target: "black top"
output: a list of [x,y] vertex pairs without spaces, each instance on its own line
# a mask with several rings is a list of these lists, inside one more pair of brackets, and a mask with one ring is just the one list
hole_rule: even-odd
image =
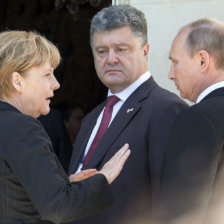
[[50,140],[40,122],[35,118],[22,114],[14,107],[4,102],[0,101],[0,192],[0,217],[1,223],[13,224],[26,223],[39,223],[42,218],[57,223],[66,222],[83,217],[101,208],[107,207],[112,204],[112,195],[107,181],[104,175],[96,175],[83,181],[74,183],[70,183],[68,178],[56,156],[53,152]]

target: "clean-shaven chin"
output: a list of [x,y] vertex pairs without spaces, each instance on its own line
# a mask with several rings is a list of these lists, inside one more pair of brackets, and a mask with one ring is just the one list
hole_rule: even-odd
[[43,111],[42,115],[45,115],[49,113],[50,111],[50,100],[47,100],[46,104],[42,107],[42,113]]

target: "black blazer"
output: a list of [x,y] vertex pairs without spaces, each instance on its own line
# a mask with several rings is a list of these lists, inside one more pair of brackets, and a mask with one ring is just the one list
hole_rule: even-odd
[[4,224],[40,223],[41,219],[49,220],[56,223],[65,222],[80,218],[93,212],[112,204],[112,197],[110,189],[106,179],[103,175],[96,175],[86,180],[76,183],[70,183],[67,176],[53,151],[50,140],[41,124],[38,120],[26,115],[20,113],[17,109],[10,105],[0,101],[0,190],[0,222]]
[[[74,223],[93,224],[99,224],[142,223],[148,223],[148,219],[150,215],[150,210],[152,201],[152,194],[151,190],[156,191],[156,184],[159,180],[164,153],[170,128],[173,121],[181,109],[187,108],[187,105],[175,95],[159,87],[151,77],[139,87],[125,102],[114,119],[97,148],[87,167],[100,169],[107,160],[125,143],[130,143],[131,154],[126,163],[121,173],[111,186],[115,200],[114,206],[102,212],[99,212],[94,215]],[[75,172],[82,157],[87,143],[97,119],[105,104],[104,102],[94,109],[91,113],[87,115],[83,122],[73,149],[73,154],[70,165],[70,172]],[[133,108],[131,112],[126,111]],[[154,184],[152,187],[152,179]]]
[[215,223],[207,220],[208,216],[208,211],[212,208],[213,198],[218,196],[216,189],[221,180],[223,190],[223,178],[224,136],[224,88],[219,88],[211,93],[199,103],[180,113],[174,123],[169,141],[165,165],[164,167],[162,189],[157,218],[162,223],[173,223],[175,219],[186,220],[180,223],[189,223],[186,218],[195,216],[197,221],[193,222],[198,224],[203,223]]

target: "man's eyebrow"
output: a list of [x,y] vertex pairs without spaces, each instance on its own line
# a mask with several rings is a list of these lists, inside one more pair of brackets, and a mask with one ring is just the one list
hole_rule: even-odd
[[100,46],[95,47],[95,49],[104,48],[106,48],[106,46],[102,45],[98,45]]

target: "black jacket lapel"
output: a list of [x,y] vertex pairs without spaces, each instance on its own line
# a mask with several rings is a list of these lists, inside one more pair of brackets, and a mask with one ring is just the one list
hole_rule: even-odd
[[157,85],[154,81],[152,77],[151,78],[142,84],[126,101],[121,108],[108,129],[103,138],[96,149],[96,152],[95,152],[87,166],[87,168],[97,167],[97,166],[110,148],[110,147],[119,136],[121,132],[125,129],[128,124],[141,108],[141,104],[140,102],[147,97],[150,93]]
[[87,144],[93,129],[96,123],[98,117],[103,109],[105,105],[105,102],[104,102],[101,104],[92,111],[89,115],[87,120],[85,119],[84,119],[79,133],[77,137],[78,141],[76,141],[74,146],[73,148],[73,152],[72,157],[70,163],[69,174],[74,173],[77,169],[82,158]]

